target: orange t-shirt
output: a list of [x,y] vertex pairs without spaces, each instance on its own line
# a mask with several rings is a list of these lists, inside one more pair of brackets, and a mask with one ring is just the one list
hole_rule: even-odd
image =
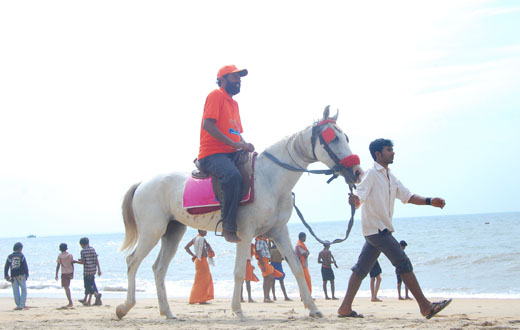
[[238,133],[243,133],[239,112],[238,103],[229,96],[223,88],[212,91],[206,99],[201,125],[200,144],[198,160],[217,153],[231,153],[237,151],[233,147],[221,142],[213,137],[202,127],[205,119],[210,118],[216,120],[215,125],[222,133],[232,140],[237,142],[240,141],[240,136]]

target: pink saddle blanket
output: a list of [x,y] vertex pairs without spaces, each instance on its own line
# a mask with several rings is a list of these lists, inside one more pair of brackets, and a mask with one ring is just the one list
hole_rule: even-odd
[[[183,208],[186,209],[189,214],[202,214],[216,211],[220,209],[220,203],[214,193],[212,185],[212,178],[200,179],[196,179],[190,176],[185,185],[183,195]],[[253,202],[254,198],[254,162],[256,154],[252,158],[251,186],[248,192],[242,200],[241,199],[240,205],[242,205]]]

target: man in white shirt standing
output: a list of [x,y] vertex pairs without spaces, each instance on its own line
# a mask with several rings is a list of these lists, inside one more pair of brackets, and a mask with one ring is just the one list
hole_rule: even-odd
[[416,299],[422,315],[429,319],[438,313],[450,303],[452,299],[432,303],[424,295],[414,274],[412,264],[397,240],[393,236],[394,229],[392,225],[392,220],[395,198],[399,199],[404,203],[410,203],[418,205],[429,205],[442,208],[446,205],[443,198],[426,198],[410,192],[391,172],[388,165],[393,163],[394,154],[392,141],[385,139],[377,139],[370,144],[369,148],[372,156],[375,161],[374,166],[366,172],[361,183],[357,186],[356,193],[350,196],[349,203],[358,207],[363,203],[362,216],[362,230],[365,237],[365,243],[356,263],[353,268],[345,297],[338,311],[338,317],[364,317],[352,310],[352,303],[363,279],[364,279],[376,262],[381,252],[386,255],[391,262],[396,268],[396,273],[400,275]]

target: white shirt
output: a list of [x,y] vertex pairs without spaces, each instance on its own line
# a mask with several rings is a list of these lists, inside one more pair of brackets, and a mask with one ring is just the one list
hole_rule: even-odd
[[374,166],[367,170],[361,182],[357,187],[355,193],[360,199],[363,204],[362,213],[362,231],[364,236],[378,234],[379,230],[387,229],[393,232],[392,218],[393,216],[395,199],[399,198],[403,203],[407,203],[413,195],[391,172],[376,162],[374,162]]

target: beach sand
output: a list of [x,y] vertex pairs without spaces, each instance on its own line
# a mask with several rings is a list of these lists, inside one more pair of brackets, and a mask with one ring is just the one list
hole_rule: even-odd
[[315,300],[324,317],[319,319],[310,318],[300,301],[287,302],[283,301],[267,304],[260,302],[243,304],[243,309],[247,317],[246,321],[242,321],[232,315],[229,299],[217,299],[206,305],[189,305],[186,299],[173,299],[169,300],[172,311],[178,316],[179,320],[167,320],[159,314],[157,299],[138,299],[135,307],[122,320],[118,320],[115,314],[115,309],[118,304],[123,303],[123,299],[103,299],[103,306],[84,307],[76,301],[72,309],[59,309],[67,300],[52,298],[28,298],[27,304],[30,308],[23,311],[13,311],[14,303],[12,298],[0,298],[0,329],[153,329],[267,329],[274,326],[283,329],[410,329],[520,329],[520,299],[456,299],[438,316],[428,320],[420,316],[416,301],[399,301],[394,298],[383,298],[383,302],[373,303],[367,298],[356,298],[353,309],[365,315],[365,319],[340,319],[335,315],[340,301]]

